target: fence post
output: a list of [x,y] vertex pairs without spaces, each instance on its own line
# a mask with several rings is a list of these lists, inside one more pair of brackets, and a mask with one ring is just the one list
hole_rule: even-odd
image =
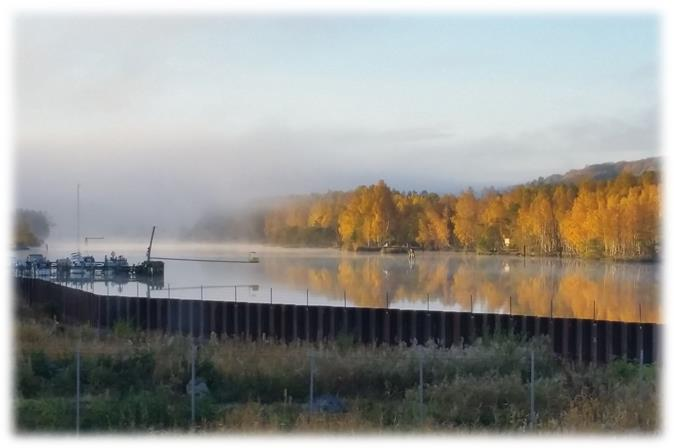
[[535,374],[535,370],[534,351],[532,347],[531,352],[530,383],[530,423],[532,431],[535,427],[536,420],[535,411],[535,396],[534,392]]
[[309,361],[310,373],[309,396],[309,411],[311,415],[314,411],[314,357],[312,352],[309,352]]
[[420,351],[419,354],[419,409],[419,422],[423,421],[423,414],[424,410],[423,405],[424,407],[423,400],[423,355]]
[[191,391],[190,389],[191,397],[191,421],[193,430],[195,426],[196,414],[195,391],[196,376],[195,369],[196,348],[192,337],[191,352]]
[[106,280],[106,287],[105,308],[105,324],[106,328],[109,326],[110,318],[109,293],[109,285]]
[[643,380],[643,375],[644,357],[644,353],[643,346],[640,350],[639,355],[639,378],[640,384]]
[[76,434],[79,435],[80,427],[80,341],[78,340],[76,348]]
[[96,338],[99,339],[100,337],[101,317],[101,297],[98,295],[96,295],[97,309],[97,317]]
[[204,330],[204,315],[203,310],[204,304],[203,289],[203,285],[201,285],[200,298],[200,328],[199,332],[200,341],[203,341],[204,333],[203,328]]

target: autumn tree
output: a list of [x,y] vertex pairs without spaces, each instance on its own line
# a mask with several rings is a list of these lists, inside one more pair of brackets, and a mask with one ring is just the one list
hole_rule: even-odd
[[456,204],[456,211],[451,220],[454,225],[454,232],[461,245],[465,248],[473,248],[481,231],[478,223],[480,209],[478,201],[474,194],[473,190],[469,188],[458,197]]

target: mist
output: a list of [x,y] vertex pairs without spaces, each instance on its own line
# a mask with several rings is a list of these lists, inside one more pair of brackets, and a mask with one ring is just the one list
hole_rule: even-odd
[[[165,237],[178,238],[207,214],[242,215],[282,195],[351,189],[383,179],[394,189],[456,194],[465,188],[504,187],[595,163],[645,158],[658,154],[659,115],[657,22],[651,17],[578,19],[558,17],[504,18],[419,17],[188,16],[77,16],[24,15],[15,20],[15,207],[45,211],[53,225],[49,238],[70,239],[75,237],[77,183],[80,187],[81,235],[146,239],[155,224]],[[476,57],[482,33],[492,37],[493,56]],[[531,33],[539,37],[538,46],[531,47]],[[518,32],[509,25],[518,19]],[[528,59],[518,55],[528,49]]]

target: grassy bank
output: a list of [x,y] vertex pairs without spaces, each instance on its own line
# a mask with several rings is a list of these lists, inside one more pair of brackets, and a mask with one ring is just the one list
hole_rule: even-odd
[[[213,337],[198,349],[196,375],[206,383],[209,392],[197,399],[197,427],[204,431],[344,431],[367,432],[394,431],[529,431],[529,352],[535,351],[535,402],[537,431],[656,431],[659,426],[656,368],[617,361],[595,368],[571,365],[556,358],[543,339],[524,342],[506,338],[493,339],[462,349],[353,346],[346,337],[324,346],[219,340]],[[81,337],[81,431],[184,431],[190,428],[191,408],[186,386],[190,379],[191,341],[187,337],[140,333],[124,324],[117,325],[112,333],[99,335],[90,327],[69,327],[24,315],[16,327],[15,414],[18,431],[74,431],[75,422],[75,348]],[[340,413],[308,412],[310,355],[315,366],[314,395],[332,394],[341,400],[347,409]],[[423,364],[423,405],[419,400],[419,363]]]

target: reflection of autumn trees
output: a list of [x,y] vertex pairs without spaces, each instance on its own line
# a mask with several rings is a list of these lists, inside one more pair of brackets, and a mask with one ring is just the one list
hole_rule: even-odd
[[427,296],[449,308],[469,310],[472,296],[475,312],[508,312],[510,296],[514,314],[549,316],[552,303],[554,316],[592,318],[595,305],[597,318],[618,321],[639,321],[639,302],[641,302],[643,321],[660,321],[657,285],[647,270],[654,266],[638,264],[617,264],[543,259],[528,262],[516,257],[485,257],[449,255],[445,257],[419,257],[412,268],[399,257],[373,256],[351,256],[334,259],[329,265],[313,266],[311,261],[297,260],[290,263],[285,260],[269,260],[265,263],[266,273],[275,281],[300,290],[308,288],[313,295],[319,295],[341,301],[345,291],[349,302],[365,307],[385,307],[387,292],[393,307],[396,301],[417,302],[423,309]]

